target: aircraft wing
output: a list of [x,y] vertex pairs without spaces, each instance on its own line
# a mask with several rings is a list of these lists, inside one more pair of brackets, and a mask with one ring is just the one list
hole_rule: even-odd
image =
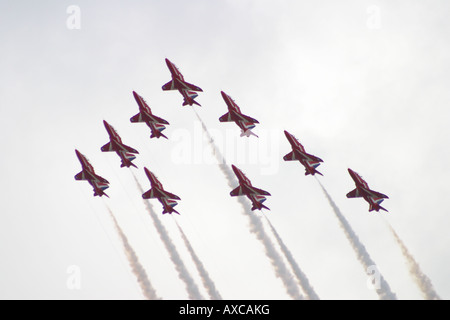
[[111,143],[113,142],[108,142],[108,143],[104,145],[101,147],[101,151],[116,151],[116,149],[115,149],[113,144]]
[[122,144],[121,146],[123,150],[130,153],[134,153],[139,154],[139,152],[135,149],[129,146]]
[[377,198],[382,199],[388,198],[389,197],[383,194],[369,189],[361,188],[356,188],[347,194],[347,198],[351,198],[368,196],[373,198]]
[[139,154],[139,152],[133,148],[126,145],[115,142],[110,142],[101,147],[102,152],[103,151],[112,151],[121,152],[119,151],[133,153]]
[[160,190],[156,188],[152,188],[146,192],[142,195],[144,199],[157,198],[159,199],[163,198],[179,200],[182,200],[176,195],[171,193],[164,190]]
[[253,187],[249,187],[249,188],[252,192],[253,194],[260,195],[265,195],[269,196],[272,195],[268,192],[264,190]]
[[92,182],[98,181],[102,183],[108,184],[109,183],[107,180],[100,176],[94,173],[92,173],[86,170],[83,170],[74,176],[75,180],[83,180],[94,181]]
[[139,122],[149,122],[165,124],[169,125],[169,122],[164,119],[163,119],[152,114],[153,115],[149,115],[143,116],[142,113],[139,113],[134,116],[130,118],[130,122],[134,122],[132,123]]
[[353,198],[362,197],[364,196],[359,192],[357,188],[351,191],[346,195],[348,199],[349,198]]
[[244,121],[254,123],[259,123],[259,121],[255,119],[241,113],[239,113],[232,111],[232,117],[233,121]]
[[142,114],[143,113],[139,113],[134,116],[130,118],[130,122],[144,122],[144,120]]
[[388,200],[388,196],[385,195],[376,191],[372,190],[367,190],[367,192],[368,192],[370,196],[377,198],[387,198]]
[[181,200],[178,196],[172,193],[168,192],[164,190],[160,192],[163,194],[163,197],[171,199],[180,200]]
[[203,92],[203,90],[199,87],[184,81],[178,79],[176,80],[178,89],[185,90],[189,90]]
[[286,161],[291,161],[300,160],[296,158],[295,153],[296,152],[292,151],[291,152],[287,154],[282,158]]
[[151,121],[152,122],[156,123],[165,124],[169,125],[169,122],[164,119],[158,117],[154,115],[153,115],[149,116],[149,117]]
[[255,195],[265,195],[270,196],[270,193],[264,190],[256,188],[252,186],[245,186],[239,185],[237,188],[233,189],[230,193],[231,196],[237,196],[254,194]]
[[234,120],[231,115],[230,112],[225,113],[227,114],[222,115],[219,119],[220,122],[230,122],[234,121]]
[[310,163],[310,164],[315,163],[323,162],[323,160],[318,157],[315,156],[307,153],[303,153],[296,150],[297,151],[293,151],[285,155],[283,158],[286,161],[291,161],[303,159]]
[[305,152],[305,156],[310,159],[307,160],[311,161],[316,162],[323,162],[323,160],[316,156],[306,153]]
[[175,83],[172,79],[171,81],[168,82],[162,86],[162,90],[166,91],[169,90],[177,90]]
[[238,188],[233,189],[230,193],[231,196],[238,196],[245,195],[245,194],[242,187],[240,186],[236,187]]
[[168,82],[162,86],[162,90],[166,91],[169,90],[187,90],[198,91],[202,92],[203,90],[200,88],[194,85],[187,82],[183,81],[179,79],[175,79]]

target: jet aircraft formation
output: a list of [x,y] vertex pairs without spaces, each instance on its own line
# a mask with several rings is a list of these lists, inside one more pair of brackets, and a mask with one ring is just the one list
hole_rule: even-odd
[[[201,88],[185,81],[183,76],[177,67],[167,57],[165,61],[170,72],[172,79],[161,87],[163,91],[176,90],[183,96],[182,106],[191,106],[195,105],[202,106],[194,100],[198,96],[197,92],[204,92]],[[256,188],[241,170],[232,164],[232,169],[238,179],[239,185],[230,192],[230,196],[246,196],[252,203],[252,210],[270,209],[262,204],[271,193],[264,190]],[[131,123],[145,122],[151,131],[150,139],[163,137],[169,139],[162,132],[170,122],[153,114],[149,106],[142,96],[133,91],[133,96],[139,107],[139,113],[130,118]],[[227,106],[228,112],[218,118],[220,122],[234,122],[241,130],[241,137],[258,136],[251,131],[259,121],[242,113],[240,108],[232,98],[222,90],[221,95]],[[284,161],[298,161],[305,167],[305,175],[323,175],[316,168],[324,161],[320,158],[306,152],[304,147],[292,134],[285,130],[284,133],[293,150],[283,157]],[[165,190],[156,176],[148,168],[144,167],[144,171],[150,182],[151,188],[142,194],[143,199],[158,199],[163,207],[163,213],[180,213],[173,208],[178,204],[176,200],[181,200],[178,196]],[[136,158],[135,154],[140,154],[137,150],[124,144],[118,133],[105,119],[103,123],[111,140],[100,148],[102,152],[115,152],[121,158],[121,167],[138,167],[131,162]],[[348,172],[355,183],[356,188],[347,194],[347,198],[362,198],[369,203],[369,211],[387,210],[380,205],[388,196],[370,189],[366,181],[357,173],[349,168]],[[75,180],[87,180],[93,188],[94,196],[109,196],[104,192],[109,186],[109,182],[95,173],[94,169],[86,157],[76,149],[76,154],[82,166],[82,171],[75,175]]]

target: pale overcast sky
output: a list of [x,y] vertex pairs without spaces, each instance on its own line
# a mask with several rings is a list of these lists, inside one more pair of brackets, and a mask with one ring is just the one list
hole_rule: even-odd
[[[323,159],[320,179],[398,299],[424,299],[388,226],[392,226],[442,299],[450,299],[449,207],[448,202],[450,115],[450,29],[448,1],[298,1],[197,0],[191,1],[39,1],[1,1],[0,6],[0,124],[2,148],[0,194],[0,299],[145,299],[131,270],[106,206],[112,210],[160,299],[188,299],[188,294],[148,213],[129,168],[121,168],[118,155],[99,151],[109,138],[102,121],[110,122],[126,144],[140,151],[134,162],[139,168],[132,170],[145,190],[150,188],[143,167],[155,172],[167,190],[180,196],[177,216],[163,215],[158,200],[150,200],[203,297],[209,298],[175,223],[180,225],[223,299],[291,299],[254,233],[237,199],[229,196],[231,189],[211,153],[211,149],[192,108],[199,113],[226,159],[244,171],[254,185],[272,194],[264,204],[272,210],[252,213],[263,224],[279,255],[283,256],[263,216],[268,217],[320,299],[379,299],[368,283],[369,278],[341,228],[333,210],[315,178],[304,174],[304,169],[299,162],[283,162],[283,156],[292,150],[282,130],[295,134],[307,151]],[[196,99],[203,107],[182,107],[182,96],[177,92],[162,91],[160,87],[171,79],[164,58],[176,63],[186,80],[204,89]],[[371,188],[390,196],[382,205],[390,212],[368,212],[369,204],[362,199],[347,199],[345,195],[355,187],[346,169],[351,168],[364,177]],[[164,133],[169,139],[150,139],[150,129],[144,124],[131,123],[129,119],[139,111],[132,90],[145,98],[154,113],[170,122]],[[253,137],[239,137],[240,129],[233,123],[219,123],[218,118],[228,111],[219,91],[227,92],[240,107],[243,113],[259,120]],[[73,150],[77,149],[89,158],[97,173],[110,181],[109,198],[94,198],[91,185],[73,178],[82,168]]]

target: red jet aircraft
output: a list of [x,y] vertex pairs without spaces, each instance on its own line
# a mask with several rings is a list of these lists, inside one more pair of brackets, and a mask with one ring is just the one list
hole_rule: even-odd
[[109,152],[113,151],[117,153],[122,160],[121,167],[128,167],[133,166],[137,168],[138,167],[131,162],[136,158],[134,153],[138,154],[138,151],[122,143],[121,138],[113,127],[109,123],[104,120],[103,122],[106,129],[108,133],[110,138],[110,142],[101,147],[101,152]]
[[388,196],[378,192],[371,190],[365,180],[358,174],[354,170],[348,169],[350,175],[354,181],[357,188],[353,190],[346,194],[347,198],[353,198],[362,197],[370,204],[369,211],[370,212],[374,210],[378,212],[380,210],[389,211],[379,205],[385,200],[383,199],[388,199]]
[[170,123],[165,120],[154,115],[152,113],[150,108],[144,99],[134,91],[133,92],[134,97],[139,107],[139,113],[129,119],[132,123],[141,122],[145,122],[151,130],[151,134],[150,138],[160,138],[161,136],[167,139],[167,137],[161,132],[166,128],[164,124],[168,125]]
[[291,145],[293,150],[282,158],[286,161],[291,161],[298,160],[305,168],[305,175],[309,175],[309,174],[313,175],[316,173],[323,175],[318,171],[316,169],[320,164],[323,160],[313,155],[307,153],[302,145],[293,135],[286,131],[284,131],[286,137]]
[[178,196],[167,191],[165,191],[161,183],[152,172],[150,172],[145,166],[144,168],[145,172],[151,184],[151,188],[141,196],[145,199],[150,199],[157,198],[163,206],[163,214],[174,212],[178,214],[180,213],[173,208],[178,204],[175,200],[182,200]]
[[192,106],[194,104],[202,106],[194,100],[198,95],[195,91],[203,92],[203,90],[196,86],[185,81],[183,76],[175,65],[170,61],[166,57],[165,61],[170,71],[172,76],[172,80],[162,86],[162,90],[166,91],[167,90],[178,90],[182,95],[184,99],[183,106],[188,105]]
[[94,196],[100,196],[106,195],[104,196],[110,197],[103,191],[109,187],[109,182],[102,177],[96,174],[93,167],[89,162],[87,158],[83,155],[76,149],[75,150],[76,154],[82,166],[82,171],[75,175],[75,180],[87,180],[94,190]]
[[260,123],[257,120],[245,115],[241,113],[239,106],[232,99],[232,98],[222,91],[221,92],[222,96],[227,105],[229,112],[221,116],[219,119],[220,122],[230,122],[234,121],[238,126],[241,130],[241,137],[245,135],[245,136],[249,137],[251,135],[258,136],[251,131],[255,126],[256,123]]
[[231,191],[230,194],[232,196],[240,196],[244,195],[248,197],[252,202],[252,211],[256,209],[260,210],[263,208],[270,210],[269,208],[262,204],[266,199],[264,196],[270,196],[269,192],[253,187],[251,182],[240,169],[233,165],[232,164],[232,168],[239,181],[239,186]]

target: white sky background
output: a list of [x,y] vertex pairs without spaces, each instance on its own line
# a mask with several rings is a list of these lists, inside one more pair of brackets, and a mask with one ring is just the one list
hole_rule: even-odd
[[[265,203],[272,211],[254,212],[257,216],[267,215],[321,299],[378,299],[377,294],[366,285],[368,278],[355,256],[317,182],[296,162],[283,162],[282,157],[292,150],[282,131],[293,133],[309,152],[323,159],[321,180],[399,299],[423,299],[412,280],[400,251],[384,222],[390,222],[443,299],[450,298],[450,255],[448,187],[450,97],[449,88],[450,23],[447,18],[450,4],[445,1],[288,1],[82,1],[0,2],[0,123],[2,156],[0,160],[0,299],[143,299],[140,289],[131,271],[104,204],[111,208],[128,237],[159,296],[165,299],[187,299],[187,294],[152,223],[129,170],[120,166],[120,159],[113,153],[101,153],[100,148],[109,138],[101,120],[106,120],[117,129],[124,143],[139,150],[133,170],[146,191],[150,186],[143,170],[144,165],[154,172],[167,190],[181,196],[177,209],[182,215],[161,215],[161,204],[151,201],[200,288],[201,283],[173,220],[179,222],[224,299],[289,299],[280,279],[276,278],[261,244],[249,230],[248,222],[216,164],[212,163],[208,143],[202,139],[201,127],[190,107],[181,107],[182,97],[178,92],[163,92],[160,87],[171,79],[164,58],[175,63],[188,81],[204,89],[196,100],[203,106],[195,107],[229,160],[245,172],[254,185],[273,194]],[[344,197],[355,185],[347,172],[349,167],[361,174],[372,188],[391,197],[382,204],[389,212],[369,213],[366,201]],[[133,89],[145,98],[155,114],[171,122],[164,132],[170,139],[149,139],[150,129],[144,124],[132,124],[128,119],[139,111],[132,95]],[[227,111],[220,90],[232,96],[244,113],[261,121],[253,131],[260,137],[239,138],[240,129],[233,123],[220,123],[217,119]],[[75,147],[90,159],[97,173],[110,181],[109,199],[93,198],[90,184],[73,180],[82,167],[75,156]],[[76,4],[81,10],[80,30],[68,30],[66,8]],[[71,265],[79,267],[81,288],[72,291],[67,285]],[[379,13],[379,24],[372,25],[374,10]]]

